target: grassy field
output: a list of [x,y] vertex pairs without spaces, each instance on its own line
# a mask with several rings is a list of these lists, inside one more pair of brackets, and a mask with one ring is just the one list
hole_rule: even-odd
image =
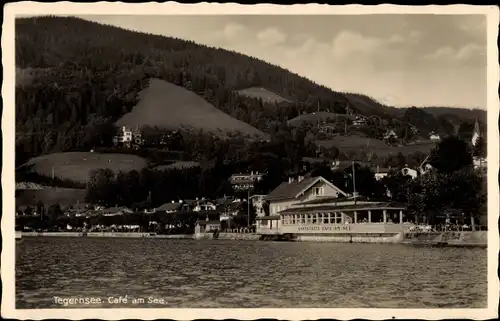
[[351,115],[333,113],[329,112],[325,112],[319,111],[321,112],[315,112],[303,115],[300,115],[288,121],[288,125],[293,126],[300,126],[304,123],[312,123],[320,121],[326,121],[330,120],[332,121],[348,119],[355,119],[355,116]]
[[174,169],[180,169],[187,168],[198,167],[200,166],[199,162],[191,161],[177,161],[171,164],[157,166],[152,169],[157,170],[161,170],[159,171]]
[[21,170],[23,169],[36,172],[40,175],[51,177],[53,168],[54,176],[61,179],[66,179],[78,182],[85,182],[88,178],[92,170],[103,168],[109,168],[115,172],[122,171],[140,170],[148,165],[147,160],[138,156],[126,154],[106,154],[86,152],[71,152],[67,153],[57,153],[40,156],[32,159],[22,166]]
[[291,102],[291,101],[283,97],[264,88],[260,87],[252,87],[237,91],[238,94],[251,98],[258,98],[262,99],[263,102],[268,103],[274,103]]
[[207,132],[211,132],[220,136],[226,136],[227,132],[240,132],[245,135],[261,139],[269,139],[268,135],[255,128],[250,125],[236,119],[221,111],[199,96],[181,87],[165,81],[157,79],[151,79],[148,87],[139,93],[139,103],[133,108],[131,112],[126,114],[116,122],[119,127],[123,125],[132,127],[149,125],[147,126],[169,129],[188,129],[197,130],[201,129]]
[[434,146],[434,142],[426,141],[400,147],[394,146],[390,146],[381,140],[358,136],[337,136],[333,139],[327,140],[322,140],[314,141],[317,145],[328,148],[334,146],[338,148],[342,152],[373,152],[379,156],[386,156],[390,154],[395,155],[400,152],[404,155],[412,154],[418,151],[424,153],[429,153]]
[[37,189],[16,190],[16,207],[31,206],[36,205],[37,201],[42,201],[48,207],[47,205],[58,204],[65,207],[75,204],[78,202],[84,202],[86,190],[84,189],[58,188],[49,188]]

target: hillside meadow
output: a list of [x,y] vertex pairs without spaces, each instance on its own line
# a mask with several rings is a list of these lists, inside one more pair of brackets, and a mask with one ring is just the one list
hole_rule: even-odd
[[94,170],[105,168],[111,169],[115,172],[123,171],[126,172],[134,170],[139,171],[148,166],[148,161],[144,158],[135,155],[127,154],[106,154],[87,152],[70,152],[66,153],[54,153],[33,158],[17,170],[24,170],[31,171],[43,176],[51,177],[53,172],[55,177],[76,182],[86,182],[89,178],[90,173]]
[[283,103],[289,103],[293,102],[265,88],[261,87],[251,87],[244,89],[236,91],[240,95],[251,98],[261,99],[263,102],[268,103],[276,104]]
[[265,140],[270,139],[268,135],[257,129],[241,121],[234,118],[218,109],[198,95],[184,88],[160,79],[149,79],[147,87],[140,92],[138,103],[132,108],[131,112],[127,113],[117,121],[116,125],[120,126],[139,127],[147,126],[173,130],[180,128],[197,131],[202,130],[208,133],[212,133],[218,136],[225,137],[231,132],[240,132],[245,136]]
[[428,154],[435,145],[435,143],[431,141],[424,141],[412,144],[401,146],[392,146],[385,143],[384,141],[376,139],[359,136],[340,136],[340,135],[328,140],[318,140],[314,142],[319,146],[327,148],[336,147],[343,153],[362,152],[373,152],[379,157],[384,157],[390,155],[394,155],[401,153],[404,155],[408,155],[417,152]]

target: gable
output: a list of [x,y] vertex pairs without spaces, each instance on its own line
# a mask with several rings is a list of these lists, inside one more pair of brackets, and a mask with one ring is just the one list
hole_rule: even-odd
[[290,183],[286,182],[282,183],[275,189],[265,197],[265,200],[270,201],[284,200],[291,199],[296,199],[298,196],[307,192],[313,188],[313,186],[319,182],[326,185],[339,193],[345,196],[347,194],[331,183],[322,177],[312,177],[310,178],[305,178],[299,182],[295,181]]

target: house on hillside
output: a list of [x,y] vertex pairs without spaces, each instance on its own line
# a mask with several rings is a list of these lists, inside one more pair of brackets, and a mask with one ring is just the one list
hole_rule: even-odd
[[406,165],[405,167],[401,169],[401,172],[403,176],[409,176],[413,179],[415,179],[418,175],[418,171],[414,169],[410,168]]
[[169,202],[171,203],[165,203],[160,206],[156,208],[155,207],[155,212],[175,213],[181,210],[182,205],[183,205],[182,201],[177,202],[173,201]]
[[430,156],[429,154],[420,165],[419,168],[420,174],[423,175],[427,173],[432,169],[432,165],[430,163]]
[[440,135],[439,134],[435,132],[431,132],[429,136],[429,139],[432,141],[440,141],[441,139]]
[[198,201],[193,208],[194,213],[195,212],[199,212],[214,211],[216,210],[216,205],[214,202],[201,198],[203,199],[199,200]]
[[383,137],[385,139],[383,140],[397,139],[398,137],[394,130],[392,129],[388,129],[390,130],[387,130]]
[[473,159],[473,165],[475,169],[486,168],[487,168],[487,159],[482,157],[474,156]]
[[265,196],[264,200],[269,201],[269,214],[272,216],[293,206],[301,205],[299,204],[303,203],[323,199],[337,198],[343,196],[347,196],[347,194],[337,187],[322,177],[310,177],[306,178],[300,176],[296,179],[290,177],[288,181],[281,184],[275,189]]
[[355,120],[353,121],[353,125],[356,127],[362,127],[366,125],[367,121],[367,119],[365,117],[361,116],[356,116]]
[[102,215],[107,216],[114,216],[128,214],[132,213],[134,212],[130,209],[126,207],[110,207],[112,208],[107,208],[103,209],[100,211]]
[[382,180],[382,179],[388,175],[392,168],[389,166],[388,168],[384,168],[379,166],[376,166],[376,168],[372,169],[374,172],[375,179],[378,181]]
[[115,146],[124,146],[129,147],[132,145],[143,145],[144,143],[140,129],[137,126],[135,129],[129,128],[125,126],[122,126],[119,130],[117,134],[113,138],[113,142]]
[[263,174],[258,172],[253,172],[249,173],[245,173],[233,174],[229,179],[229,181],[235,191],[240,191],[253,189],[255,183],[261,180],[263,176]]

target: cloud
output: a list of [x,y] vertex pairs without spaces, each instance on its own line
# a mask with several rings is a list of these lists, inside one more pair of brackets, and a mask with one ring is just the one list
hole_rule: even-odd
[[257,33],[257,39],[261,45],[266,46],[271,46],[284,43],[287,39],[287,35],[274,28],[268,28],[264,30]]
[[205,43],[216,43],[218,44],[222,42],[226,44],[229,43],[233,43],[241,41],[250,34],[250,30],[244,25],[237,23],[231,22],[227,24],[221,29],[213,33],[206,33],[204,39],[205,37]]
[[403,45],[406,44],[415,45],[419,43],[422,37],[422,33],[418,31],[413,31],[406,35],[396,34],[395,34],[391,36],[387,42],[390,44],[399,44]]
[[444,62],[462,62],[460,63],[469,62],[475,62],[482,61],[487,62],[484,58],[486,49],[480,45],[473,43],[471,43],[457,49],[450,46],[442,47],[433,52],[428,54],[423,57],[426,60]]
[[366,37],[358,33],[349,31],[342,31],[333,39],[332,44],[332,52],[337,58],[341,58],[348,57],[354,54],[362,54],[374,52],[376,50],[380,49],[383,43],[382,39],[370,37]]

